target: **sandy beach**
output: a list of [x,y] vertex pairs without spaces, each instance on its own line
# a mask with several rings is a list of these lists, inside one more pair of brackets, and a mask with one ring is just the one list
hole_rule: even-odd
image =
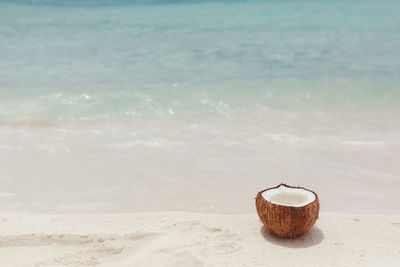
[[5,213],[0,215],[0,258],[1,266],[165,266],[398,266],[400,255],[400,216],[386,215],[349,215],[329,213],[322,213],[316,224],[309,233],[295,240],[288,240],[276,238],[265,231],[256,214],[248,215],[228,215],[173,212],[163,213],[100,214],[86,215],[37,215]]

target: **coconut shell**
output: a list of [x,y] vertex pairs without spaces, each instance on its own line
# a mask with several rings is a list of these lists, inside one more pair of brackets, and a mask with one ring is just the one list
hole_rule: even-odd
[[[259,192],[256,198],[256,204],[257,212],[261,221],[269,232],[277,236],[284,238],[295,238],[302,235],[310,230],[317,220],[319,213],[319,200],[316,193],[303,187],[297,187],[289,186],[285,184],[282,184],[275,187],[269,188]],[[287,187],[304,189],[313,193],[316,197],[314,201],[306,205],[301,207],[285,206],[272,203],[263,198],[262,193],[268,190],[277,188],[282,185]]]

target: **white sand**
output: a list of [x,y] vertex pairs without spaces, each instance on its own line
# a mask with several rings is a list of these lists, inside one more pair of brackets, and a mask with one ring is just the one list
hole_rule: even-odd
[[295,240],[285,240],[276,238],[265,232],[256,214],[252,215],[224,215],[174,212],[168,213],[108,214],[84,215],[48,215],[0,214],[0,260],[1,266],[180,266],[339,266],[400,266],[400,216],[356,215],[346,215],[327,213],[320,214],[320,218],[310,232]]

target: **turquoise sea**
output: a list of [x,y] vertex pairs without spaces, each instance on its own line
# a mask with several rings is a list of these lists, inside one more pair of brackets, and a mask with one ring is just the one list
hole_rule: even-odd
[[276,108],[297,108],[301,109],[397,107],[400,103],[400,1],[323,1],[313,0],[291,1],[200,1],[92,0],[17,0],[0,2],[0,117],[2,121],[19,120],[56,120],[87,118],[108,119],[117,116],[166,116],[185,113],[226,114],[251,111],[264,112]]
[[307,187],[319,193],[322,211],[361,213],[400,213],[400,34],[400,1],[394,0],[269,0],[265,1],[139,0],[1,0],[0,9],[0,210],[44,212],[118,212],[172,210],[236,213],[254,213],[254,195],[261,190],[283,182]]

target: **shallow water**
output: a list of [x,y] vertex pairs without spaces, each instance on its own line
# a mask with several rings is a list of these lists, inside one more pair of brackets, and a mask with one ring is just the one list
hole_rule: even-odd
[[41,212],[110,212],[172,210],[237,213],[254,212],[254,195],[262,189],[284,182],[307,187],[319,193],[322,211],[376,213],[399,213],[400,165],[400,59],[400,2],[387,0],[384,4],[374,1],[169,1],[20,1],[0,2],[0,179],[2,183],[0,207],[4,210],[23,210]]
[[335,107],[339,109],[344,107],[397,106],[400,101],[400,62],[400,19],[397,15],[400,8],[399,1],[385,1],[384,5],[375,1],[211,1],[42,1],[1,1],[0,6],[0,106],[0,120],[109,118],[115,116],[169,116],[173,113],[188,113],[231,114],[256,110],[260,112],[273,108],[294,108],[301,109]]
[[104,124],[71,124],[4,127],[0,128],[0,163],[2,187],[0,194],[2,210],[22,210],[40,212],[121,212],[179,210],[203,212],[254,213],[254,198],[257,192],[283,182],[307,187],[318,193],[322,211],[360,213],[398,213],[400,200],[399,191],[400,158],[399,117],[392,119],[393,113],[377,115],[373,113],[347,116],[331,114],[305,114],[287,118],[277,114],[269,118],[264,116],[238,117],[231,119],[210,117],[206,118],[193,117],[176,119],[137,120]]

